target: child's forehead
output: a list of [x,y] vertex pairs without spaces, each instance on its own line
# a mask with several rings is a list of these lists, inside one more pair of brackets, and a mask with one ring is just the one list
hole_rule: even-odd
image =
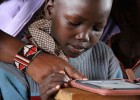
[[[89,4],[87,3],[93,0],[56,0],[56,1],[59,5],[60,6],[65,6],[72,5],[70,6],[74,5],[77,6],[75,5],[79,6],[79,4],[84,4],[86,4],[84,3]],[[95,0],[95,1],[96,1],[97,0]],[[81,5],[81,6],[82,6],[83,5]]]
[[[55,7],[57,13],[58,11],[61,16],[63,15],[66,16],[79,16],[83,18],[84,19],[97,19],[97,17],[99,18],[103,17],[102,18],[104,17],[106,19],[110,12],[112,4],[112,0],[63,0],[59,2],[58,1],[58,6],[60,7]],[[76,17],[71,17],[74,18]]]
[[75,10],[77,5],[77,9],[79,7],[85,8],[83,7],[94,7],[94,9],[97,8],[99,9],[102,8],[106,10],[107,8],[107,10],[111,8],[112,2],[112,0],[56,0],[57,3],[58,1],[58,6],[59,6],[67,8],[71,7],[75,7]]

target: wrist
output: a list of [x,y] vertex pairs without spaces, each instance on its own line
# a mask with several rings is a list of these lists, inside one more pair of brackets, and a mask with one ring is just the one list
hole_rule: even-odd
[[27,44],[25,45],[19,49],[19,50],[14,59],[14,65],[20,70],[24,70],[28,67],[26,66],[29,66],[32,61],[41,51],[39,48],[34,45],[30,44]]
[[[32,79],[38,83],[40,83],[43,79],[43,78],[51,73],[51,68],[49,67],[46,68],[46,64],[47,60],[46,61],[47,57],[46,58],[47,54],[48,53],[40,52],[33,60],[30,64],[26,70],[27,74],[31,77],[32,77]],[[45,74],[44,72],[45,70]]]

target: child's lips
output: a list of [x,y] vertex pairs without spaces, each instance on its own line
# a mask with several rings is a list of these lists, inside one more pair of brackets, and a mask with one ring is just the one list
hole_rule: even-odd
[[80,53],[85,51],[85,47],[81,46],[77,46],[69,45],[70,50],[72,50],[72,52],[76,53]]

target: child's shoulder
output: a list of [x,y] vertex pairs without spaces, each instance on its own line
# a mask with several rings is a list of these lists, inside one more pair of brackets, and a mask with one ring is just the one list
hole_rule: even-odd
[[100,41],[94,46],[93,45],[92,51],[101,55],[112,55],[113,53],[112,49],[106,44],[104,42]]
[[97,49],[97,48],[101,50],[101,49],[104,50],[111,50],[111,48],[105,43],[101,41],[100,41],[91,49]]

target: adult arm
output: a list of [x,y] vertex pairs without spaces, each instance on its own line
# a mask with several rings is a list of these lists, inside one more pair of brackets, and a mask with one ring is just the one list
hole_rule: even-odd
[[[61,70],[65,70],[68,75],[69,76],[74,79],[80,79],[84,78],[84,76],[76,70],[69,64],[64,60],[60,58],[53,55],[47,54],[43,52],[42,52],[38,54],[28,67],[27,70],[27,74],[29,74],[33,79],[39,83],[46,77],[51,73],[53,72],[57,72]],[[0,61],[7,63],[9,63],[13,64],[14,60],[13,60],[15,56],[19,50],[24,44],[24,43],[17,39],[13,37],[12,37],[9,35],[0,30]]]

